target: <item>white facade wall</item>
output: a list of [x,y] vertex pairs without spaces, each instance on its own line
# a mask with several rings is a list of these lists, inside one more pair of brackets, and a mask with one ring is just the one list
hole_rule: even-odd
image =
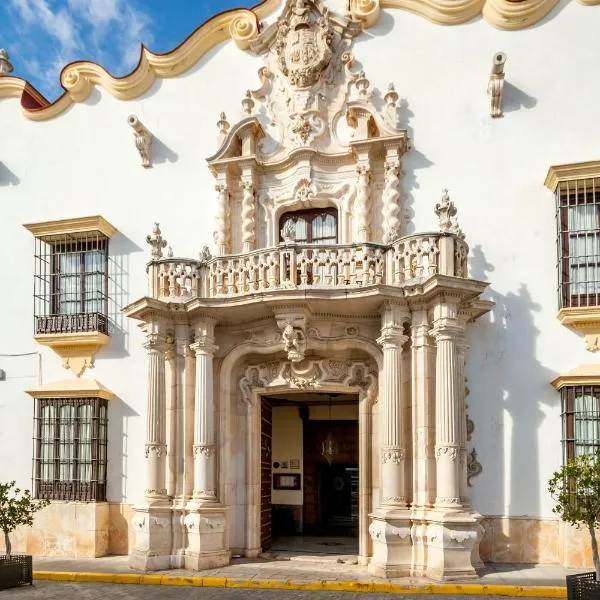
[[[484,472],[473,481],[472,503],[484,515],[552,517],[546,482],[561,460],[560,400],[549,381],[576,365],[595,362],[579,337],[558,324],[554,198],[542,184],[549,165],[599,159],[600,119],[596,116],[600,82],[594,75],[600,60],[600,9],[562,2],[540,25],[514,33],[495,30],[479,18],[462,26],[442,27],[400,10],[384,10],[379,22],[356,39],[353,53],[374,86],[384,91],[392,80],[402,99],[403,118],[415,146],[403,160],[403,195],[411,220],[407,231],[433,231],[437,226],[433,208],[446,186],[459,210],[459,220],[471,249],[470,277],[491,282],[486,297],[496,301],[496,308],[470,328],[468,360],[469,414],[476,424],[472,440]],[[108,500],[134,504],[143,495],[143,456],[146,397],[145,353],[136,323],[121,316],[120,308],[147,292],[145,265],[150,255],[145,239],[156,220],[177,255],[195,257],[203,244],[212,244],[215,208],[214,181],[203,160],[217,149],[215,121],[224,110],[232,123],[241,117],[240,101],[246,89],[259,87],[256,72],[263,62],[229,42],[218,45],[183,76],[157,81],[145,95],[132,101],[119,101],[97,87],[86,101],[43,123],[26,120],[16,99],[0,100],[0,235],[4,245],[0,258],[0,354],[40,352],[43,383],[74,376],[62,368],[59,357],[33,341],[33,237],[21,224],[100,214],[119,230],[110,243],[112,287],[110,316],[113,326],[110,346],[97,355],[95,368],[83,376],[96,378],[117,395],[110,403]],[[32,401],[23,391],[37,384],[37,357],[0,358],[0,368],[6,370],[7,380],[0,383],[0,480],[16,479],[21,486],[29,485],[31,474]],[[491,120],[486,89],[493,52],[507,53],[504,118]],[[135,113],[155,137],[152,168],[143,170],[126,117]]]

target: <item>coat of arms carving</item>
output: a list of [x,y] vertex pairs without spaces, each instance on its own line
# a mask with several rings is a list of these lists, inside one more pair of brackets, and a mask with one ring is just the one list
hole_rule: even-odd
[[321,15],[312,11],[307,5],[306,0],[297,0],[287,17],[280,20],[275,46],[278,57],[278,63],[282,73],[286,76],[292,85],[297,88],[307,88],[318,82],[323,71],[328,65],[332,57],[333,52],[331,48],[334,36],[334,32],[330,25],[328,12],[327,10]]

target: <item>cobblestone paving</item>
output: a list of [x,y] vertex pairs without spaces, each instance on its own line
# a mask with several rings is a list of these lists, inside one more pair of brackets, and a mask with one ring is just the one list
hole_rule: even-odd
[[[122,600],[126,599],[155,600],[321,600],[391,600],[399,596],[395,594],[369,593],[265,590],[164,586],[72,583],[38,581],[33,585],[1,591],[1,600],[67,600],[71,599],[82,600]],[[472,597],[465,596],[421,595],[402,595],[402,600],[464,600],[470,598],[481,600],[498,600],[499,597],[482,596]],[[501,600],[512,600],[506,596]]]

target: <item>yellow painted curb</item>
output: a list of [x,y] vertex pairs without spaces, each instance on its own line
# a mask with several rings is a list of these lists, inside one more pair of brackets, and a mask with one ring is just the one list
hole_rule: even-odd
[[342,581],[326,581],[322,580],[304,581],[183,576],[152,575],[129,573],[33,571],[33,580],[65,581],[73,582],[184,586],[295,590],[369,592],[412,594],[481,595],[496,596],[566,598],[566,587],[558,586],[526,586],[495,584],[478,584],[428,583],[420,585],[405,585],[388,582]]

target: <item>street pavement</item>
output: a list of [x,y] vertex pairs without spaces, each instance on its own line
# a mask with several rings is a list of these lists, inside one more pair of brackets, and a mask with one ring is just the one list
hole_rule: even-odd
[[[0,595],[1,600],[42,600],[116,600],[132,599],[149,600],[202,600],[390,600],[399,596],[396,594],[348,592],[331,592],[284,590],[263,590],[224,588],[170,586],[162,585],[148,585],[56,582],[48,581],[35,581],[33,586],[23,586],[2,591]],[[419,595],[402,595],[402,600],[467,600],[468,596],[446,595]],[[477,596],[477,600],[499,600],[498,596]],[[511,600],[511,597],[502,597],[502,600]],[[545,600],[540,597],[535,600]]]

